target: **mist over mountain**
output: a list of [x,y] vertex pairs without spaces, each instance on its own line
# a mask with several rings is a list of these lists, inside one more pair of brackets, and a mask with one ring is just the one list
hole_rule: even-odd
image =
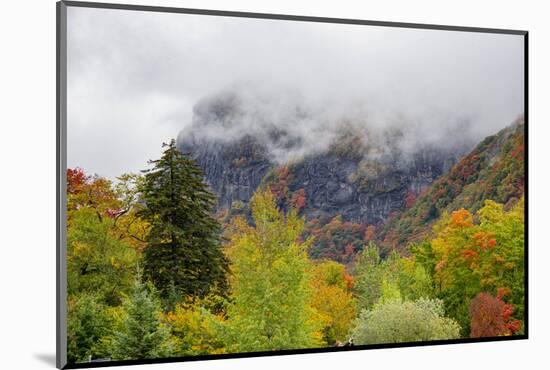
[[[295,91],[270,92],[247,89],[227,89],[202,99],[194,106],[192,122],[179,133],[177,144],[181,151],[192,156],[205,173],[205,179],[218,198],[218,209],[231,215],[248,213],[248,202],[259,188],[268,186],[275,195],[279,208],[283,210],[294,208],[307,218],[308,232],[317,236],[310,252],[313,257],[334,259],[346,264],[365,245],[367,233],[381,243],[382,253],[387,253],[395,244],[405,249],[409,242],[421,240],[442,212],[467,207],[475,211],[487,198],[507,203],[510,198],[518,199],[522,191],[521,162],[515,159],[521,151],[523,121],[521,117],[511,126],[486,137],[476,128],[473,120],[436,114],[421,116],[401,113],[381,114],[379,106],[370,107],[367,101],[356,101],[349,104],[323,104],[307,99]],[[335,230],[342,235],[324,240],[321,236]],[[503,163],[517,163],[511,170]]]
[[206,180],[219,197],[219,208],[230,209],[238,203],[246,204],[259,186],[268,185],[277,190],[281,208],[287,207],[291,199],[301,193],[305,199],[303,211],[309,219],[320,218],[325,220],[340,215],[346,220],[364,224],[383,224],[393,212],[402,210],[408,198],[417,196],[428,189],[435,180],[445,173],[483,138],[471,119],[437,112],[430,114],[387,112],[379,105],[369,106],[369,101],[332,102],[308,99],[296,90],[271,91],[239,86],[241,88],[227,89],[201,99],[194,107],[192,121],[178,134],[178,148],[195,158],[206,174]]
[[[524,63],[523,38],[517,35],[446,32],[430,30],[225,17],[214,17],[137,11],[131,18],[116,10],[76,8],[70,10],[68,48],[68,163],[112,179],[124,172],[138,172],[149,159],[158,157],[161,145],[177,135],[183,129],[187,135],[206,129],[197,121],[210,122],[207,133],[223,138],[230,132],[212,130],[215,120],[209,118],[210,105],[232,100],[237,102],[232,134],[241,138],[244,132],[251,131],[266,142],[271,156],[280,164],[291,157],[325,150],[339,130],[338,121],[346,120],[360,128],[369,127],[373,136],[375,127],[414,128],[415,138],[408,132],[404,137],[412,140],[400,144],[406,153],[420,138],[439,143],[447,131],[467,123],[476,141],[501,129],[523,110]],[[264,140],[271,124],[284,131],[287,139]],[[98,141],[104,150],[96,150]],[[287,141],[294,149],[287,151]],[[301,145],[292,145],[297,138]]]
[[246,210],[249,199],[260,186],[269,186],[277,193],[279,208],[297,205],[309,221],[318,220],[320,226],[336,217],[362,226],[384,224],[427,189],[484,138],[504,128],[524,110],[524,45],[522,36],[367,26],[139,12],[128,18],[115,10],[71,9],[68,45],[68,164],[113,179],[125,172],[140,172],[149,160],[160,156],[161,144],[177,135],[178,147],[196,159],[217,197],[219,210]]
[[326,152],[346,135],[352,135],[358,139],[362,154],[367,159],[398,161],[402,163],[410,160],[420,151],[428,148],[459,152],[471,147],[481,138],[479,130],[474,127],[469,117],[445,114],[441,111],[423,112],[392,112],[378,102],[365,100],[338,101],[308,99],[297,90],[262,90],[248,86],[241,88],[226,89],[202,99],[194,106],[192,121],[178,134],[178,143],[198,146],[202,143],[217,142],[221,144],[235,143],[248,137],[264,148],[267,160],[280,165]]

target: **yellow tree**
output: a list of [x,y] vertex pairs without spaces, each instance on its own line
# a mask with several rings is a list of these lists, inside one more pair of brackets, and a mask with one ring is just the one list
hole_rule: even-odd
[[224,318],[221,313],[214,314],[208,307],[218,302],[215,301],[223,298],[215,296],[209,296],[203,299],[188,300],[177,304],[173,310],[165,314],[163,320],[170,329],[174,339],[176,349],[175,354],[179,356],[214,354],[225,353],[225,348],[221,331]]
[[312,284],[314,291],[312,299],[312,305],[316,310],[318,314],[318,319],[322,326],[323,339],[327,345],[332,345],[339,341],[341,342],[346,340],[356,314],[356,303],[350,291],[351,287],[351,278],[346,272],[344,265],[336,262],[327,260],[316,265],[313,269],[313,277]]

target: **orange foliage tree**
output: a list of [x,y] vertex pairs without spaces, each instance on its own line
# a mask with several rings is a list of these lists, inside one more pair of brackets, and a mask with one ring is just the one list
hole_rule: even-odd
[[507,294],[507,289],[499,289],[496,297],[493,297],[491,294],[484,292],[479,293],[471,302],[470,306],[471,326],[470,336],[474,338],[484,337],[505,336],[512,335],[520,330],[522,323],[518,320],[513,320],[512,317],[514,310],[514,306],[506,303],[501,299]]

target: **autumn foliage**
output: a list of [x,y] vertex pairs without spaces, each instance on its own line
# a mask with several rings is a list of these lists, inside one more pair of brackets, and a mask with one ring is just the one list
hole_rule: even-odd
[[270,184],[270,190],[276,198],[278,202],[283,202],[287,199],[289,191],[288,187],[288,183],[290,179],[290,171],[287,166],[283,166],[276,169],[273,175],[274,179]]
[[431,228],[443,214],[452,212],[463,208],[474,213],[484,206],[484,201],[489,199],[505,205],[516,202],[524,193],[525,174],[524,153],[524,122],[520,119],[517,124],[485,139],[450,169],[448,173],[437,179],[431,186],[416,197],[410,192],[405,195],[405,208],[390,218],[379,233],[379,238],[383,240],[381,247],[385,249],[399,248],[404,250],[412,243],[419,242],[430,237]]
[[356,301],[352,294],[351,289],[353,286],[353,279],[346,271],[345,266],[333,261],[324,261],[319,263],[313,268],[312,285],[314,289],[314,293],[312,296],[312,305],[315,309],[317,313],[317,319],[322,325],[322,333],[324,342],[330,345],[339,342],[343,342],[346,340],[352,324],[356,316]]
[[306,205],[306,195],[305,190],[302,188],[292,194],[291,200],[290,202],[292,206],[293,207],[297,210],[299,211],[303,209]]
[[[511,210],[505,211],[503,205],[490,201],[474,215],[463,209],[442,218],[434,228],[435,238],[431,243],[433,264],[435,264],[434,278],[439,296],[445,300],[448,310],[457,318],[464,330],[471,324],[468,302],[481,292],[498,293],[497,298],[502,298],[503,292],[507,291],[508,303],[518,308],[509,314],[518,320],[523,320],[524,292],[523,280],[524,258],[524,202],[523,198]],[[478,299],[487,301],[487,296]],[[483,321],[478,317],[475,322]]]
[[[392,210],[386,223],[367,224],[363,219],[347,219],[347,213],[316,213],[313,199],[293,176],[291,164],[273,167],[249,201],[235,199],[229,209],[216,208],[216,195],[210,192],[200,169],[178,151],[175,142],[145,175],[125,174],[112,181],[77,168],[67,169],[67,246],[68,358],[72,364],[106,357],[114,360],[178,356],[189,356],[339,346],[353,338],[356,344],[371,344],[519,335],[525,331],[525,224],[523,124],[519,124],[483,141],[430,187],[418,192],[399,190],[401,211]],[[379,170],[370,164],[363,166],[363,177],[353,183],[370,186],[368,179]],[[340,147],[338,154],[350,160],[360,160],[351,147]],[[243,166],[247,156],[241,156],[234,166]],[[224,266],[214,272],[213,267],[222,260]],[[201,215],[204,228],[197,225]]]
[[501,288],[495,297],[488,293],[484,292],[479,293],[472,301],[470,306],[471,328],[470,337],[475,338],[484,337],[507,336],[512,335],[520,330],[521,326],[521,321],[512,319],[514,310],[514,306],[503,301],[506,290]]
[[309,236],[313,237],[313,244],[309,254],[316,259],[331,259],[346,264],[352,263],[356,255],[363,247],[365,243],[365,225],[355,223],[348,221],[344,222],[341,216],[336,216],[323,225],[320,219],[314,219],[307,223],[305,232],[305,236]]

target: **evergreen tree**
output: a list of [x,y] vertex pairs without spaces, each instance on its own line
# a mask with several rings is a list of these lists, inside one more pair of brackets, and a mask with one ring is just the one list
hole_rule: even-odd
[[119,360],[167,357],[173,353],[173,348],[168,328],[160,322],[160,318],[162,313],[160,304],[158,300],[155,296],[155,291],[153,286],[144,284],[141,279],[141,273],[139,272],[131,295],[124,304],[125,315],[118,329],[115,333],[112,345],[112,351],[113,359]]
[[85,362],[92,358],[97,357],[100,352],[98,348],[98,344],[102,338],[108,334],[109,321],[105,311],[106,307],[100,303],[101,300],[94,296],[89,294],[84,294],[79,297],[70,297],[68,304],[68,322],[67,320],[68,342],[68,362],[72,363],[79,362]]
[[159,160],[149,161],[155,167],[145,172],[145,180],[141,190],[143,200],[146,206],[138,214],[152,225],[144,252],[145,273],[155,285],[164,300],[176,296],[203,296],[216,286],[222,292],[226,285],[227,261],[221,249],[219,238],[221,225],[210,215],[215,203],[215,196],[208,191],[207,185],[203,182],[204,174],[193,161],[189,159],[176,148],[175,140],[163,145],[167,148]]

